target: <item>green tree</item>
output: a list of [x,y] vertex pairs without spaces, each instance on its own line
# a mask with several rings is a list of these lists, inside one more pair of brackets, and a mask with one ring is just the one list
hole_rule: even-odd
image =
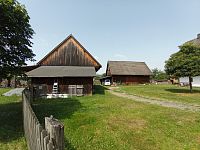
[[106,77],[106,73],[104,73],[100,76],[105,77]]
[[152,74],[153,72],[152,79],[157,80],[167,80],[168,79],[168,75],[163,71],[158,69],[159,68],[156,68],[152,69]]
[[11,78],[15,75],[23,74],[22,73],[21,66],[26,65],[25,61],[31,61],[35,60],[32,58],[36,55],[31,51],[32,44],[31,40],[34,33],[34,32],[29,23],[29,19],[30,19],[26,10],[25,7],[15,0],[0,0],[0,78],[6,78],[10,81]]
[[169,59],[169,60],[166,61],[165,68],[166,73],[171,76],[176,77],[187,77],[189,78],[190,92],[192,92],[192,77],[200,75],[200,47],[195,46],[190,43],[188,43],[179,47],[180,50],[176,53],[172,54]]

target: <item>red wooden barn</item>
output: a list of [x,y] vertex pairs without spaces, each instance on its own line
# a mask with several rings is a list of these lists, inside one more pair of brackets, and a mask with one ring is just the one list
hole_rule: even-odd
[[108,61],[107,66],[106,72],[106,76],[108,76],[109,80],[111,77],[111,81],[112,83],[125,84],[144,83],[149,83],[150,81],[150,77],[152,74],[151,70],[148,67],[144,62],[123,61],[122,61]]
[[93,78],[96,74],[96,72],[101,68],[101,64],[78,42],[71,34],[42,59],[37,63],[37,68],[30,71],[26,73],[31,79],[31,86],[40,91],[39,94],[49,94],[53,93],[53,85],[58,84],[57,93],[68,94],[72,92],[76,94],[76,91],[70,91],[70,87],[77,87],[73,90],[80,88],[81,93],[78,94],[88,95],[92,94],[93,88]]

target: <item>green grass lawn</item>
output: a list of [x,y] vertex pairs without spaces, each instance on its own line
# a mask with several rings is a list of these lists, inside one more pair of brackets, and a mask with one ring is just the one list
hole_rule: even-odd
[[181,87],[177,85],[158,85],[152,84],[148,85],[140,85],[124,86],[120,86],[120,88],[116,90],[130,94],[146,97],[151,98],[157,99],[164,100],[176,101],[186,103],[193,103],[200,104],[200,88],[193,88],[193,93],[190,93],[189,88],[187,87]]
[[147,150],[158,150],[162,149],[166,150],[170,149],[171,150],[183,150],[200,149],[200,112],[192,112],[169,108],[145,104],[126,99],[121,98],[111,95],[100,86],[97,86],[98,90],[94,96],[76,97],[69,99],[61,99],[39,100],[35,102],[34,109],[40,121],[44,123],[44,117],[52,115],[63,122],[65,127],[65,141],[66,149],[77,150],[130,150],[134,149]]
[[21,97],[14,96],[8,97],[2,96],[2,94],[10,90],[11,89],[1,88],[0,89],[0,150],[25,150],[27,149],[25,139],[23,133],[22,113],[22,110]]

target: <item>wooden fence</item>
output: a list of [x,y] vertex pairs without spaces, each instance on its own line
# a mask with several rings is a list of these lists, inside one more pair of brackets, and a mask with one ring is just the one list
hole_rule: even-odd
[[28,90],[24,90],[23,95],[22,93],[23,103],[23,119],[25,136],[27,143],[28,149],[31,150],[64,150],[64,126],[58,120],[53,118],[52,116],[50,117],[45,117],[45,128],[43,128],[41,124],[39,122],[32,108],[31,103],[32,98],[30,93]]

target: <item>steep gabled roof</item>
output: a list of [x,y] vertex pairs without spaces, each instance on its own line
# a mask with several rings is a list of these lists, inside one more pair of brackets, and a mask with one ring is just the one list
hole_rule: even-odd
[[152,75],[152,73],[150,69],[148,67],[145,62],[141,62],[127,61],[108,61],[107,66],[106,75],[108,70],[109,70],[110,74],[113,75]]
[[95,68],[93,67],[88,67],[72,66],[41,66],[33,70],[26,73],[27,76],[30,77],[92,77],[96,76]]
[[186,43],[190,43],[194,45],[195,46],[199,46],[200,48],[200,34],[197,34],[197,38],[194,39],[186,42]]
[[73,39],[77,45],[78,45],[82,48],[84,52],[88,54],[88,55],[93,61],[94,62],[98,65],[96,67],[95,65],[96,71],[100,69],[102,67],[100,63],[85,49],[75,38],[71,33],[70,35],[59,44],[50,52],[43,58],[37,63],[37,65],[41,65],[44,60],[45,62],[45,58],[46,59],[58,49],[68,41],[71,39]]

